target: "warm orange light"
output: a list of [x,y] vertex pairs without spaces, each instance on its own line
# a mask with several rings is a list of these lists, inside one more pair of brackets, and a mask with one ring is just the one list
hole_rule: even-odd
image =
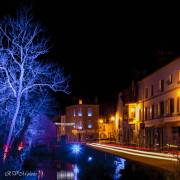
[[118,128],[119,120],[119,114],[120,113],[116,112],[115,118],[115,122],[116,130]]
[[177,91],[177,95],[179,98],[180,94],[180,89],[178,89]]
[[113,116],[111,116],[110,120],[113,121],[115,120],[115,117]]
[[82,99],[79,100],[79,105],[83,104],[82,103]]
[[103,119],[99,119],[99,123],[103,124],[101,123],[103,123]]

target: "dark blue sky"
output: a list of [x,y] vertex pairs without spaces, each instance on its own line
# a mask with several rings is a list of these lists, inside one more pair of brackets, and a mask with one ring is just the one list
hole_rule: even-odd
[[[137,4],[128,4],[126,5],[109,3],[80,3],[76,2],[67,4],[64,4],[64,1],[56,0],[47,1],[41,0],[33,0],[32,2],[34,16],[47,28],[50,35],[53,47],[48,57],[63,65],[67,74],[71,74],[72,78],[71,84],[72,86],[72,96],[87,96],[92,97],[96,95],[105,101],[112,101],[116,96],[118,91],[128,86],[137,72],[147,71],[151,71],[157,66],[159,62],[157,57],[159,52],[166,51],[180,52],[180,33],[179,22],[180,16],[174,9],[173,13],[169,10],[173,10],[169,6],[165,8],[156,4],[140,6]],[[20,0],[15,1],[7,0],[0,5],[0,13],[1,17],[5,14],[11,14],[18,6]]]

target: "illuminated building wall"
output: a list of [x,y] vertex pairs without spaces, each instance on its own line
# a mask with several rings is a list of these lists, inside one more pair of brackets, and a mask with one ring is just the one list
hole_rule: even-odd
[[114,141],[115,139],[115,125],[114,121],[108,122],[104,121],[106,120],[101,119],[100,118],[98,122],[99,130],[99,140],[104,141],[104,140],[107,141],[107,140]]
[[66,128],[67,132],[65,133],[69,135],[69,140],[74,141],[85,141],[92,140],[98,137],[98,127],[99,109],[99,105],[95,105],[83,104],[81,103],[77,105],[73,105],[66,108],[66,122],[69,123],[74,123],[74,125]]
[[[173,146],[180,145],[180,58],[175,59],[175,60],[152,73],[136,83],[136,86],[133,84],[128,88],[122,91],[122,98],[117,101],[123,101],[123,105],[118,111],[122,111],[123,113],[122,123],[119,125],[120,133],[123,137],[120,142],[126,144],[133,144],[155,148],[163,148],[164,146],[171,145]],[[134,88],[137,87],[137,90]]]
[[180,138],[180,112],[179,108],[180,100],[180,58],[173,61],[165,66],[156,71],[139,82],[139,100],[143,102],[143,110],[140,115],[143,116],[143,120],[145,125],[145,144],[150,147],[156,146],[161,147],[168,145],[166,144],[171,144],[175,145],[179,144]]

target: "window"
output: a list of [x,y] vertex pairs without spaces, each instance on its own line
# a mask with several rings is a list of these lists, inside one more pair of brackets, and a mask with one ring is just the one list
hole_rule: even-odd
[[178,82],[180,82],[180,70],[178,70]]
[[154,87],[155,86],[151,85],[151,96],[155,95],[154,94]]
[[154,107],[154,116],[155,118],[158,117],[158,104],[155,104]]
[[150,113],[150,107],[148,107],[147,110],[147,119],[149,120],[151,118]]
[[178,97],[177,100],[177,111],[179,114],[180,110],[180,97]]
[[178,141],[180,137],[180,127],[172,127],[172,134],[173,138],[172,136],[173,140],[173,144],[178,144]]
[[76,116],[76,112],[74,108],[73,114],[74,118]]
[[80,130],[84,129],[83,128],[81,120],[78,124],[78,129]]
[[82,130],[82,125],[79,125],[78,128],[80,130]]
[[142,116],[141,109],[139,111],[139,121],[143,120],[142,119]]
[[168,84],[171,84],[172,82],[172,74],[169,74]]
[[160,116],[163,116],[164,114],[164,102],[162,100],[160,103]]
[[134,119],[135,117],[135,108],[129,108],[129,119]]
[[148,98],[148,88],[145,88],[145,98]]
[[159,89],[162,93],[164,90],[164,80],[160,80],[159,83]]
[[145,107],[145,120],[147,120],[147,116],[148,112],[147,114],[148,109],[149,108]]
[[151,118],[154,119],[154,103],[151,107]]
[[174,99],[172,98],[170,98],[170,114],[174,113]]
[[78,114],[79,117],[82,117],[82,109],[80,107]]
[[165,112],[167,116],[169,113],[169,100],[166,100],[165,103]]
[[92,128],[92,124],[88,124],[88,128]]
[[92,108],[88,108],[88,116],[91,117],[92,115]]

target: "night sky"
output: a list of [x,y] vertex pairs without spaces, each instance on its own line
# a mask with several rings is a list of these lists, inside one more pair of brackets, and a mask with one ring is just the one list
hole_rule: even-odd
[[[85,99],[93,99],[96,95],[101,103],[110,102],[115,102],[118,92],[129,85],[132,79],[136,77],[139,72],[147,73],[151,71],[167,61],[162,55],[172,55],[180,53],[180,28],[178,27],[180,22],[180,15],[176,10],[155,5],[147,5],[129,4],[125,5],[119,4],[113,4],[97,3],[93,4],[75,3],[64,4],[64,1],[56,0],[47,1],[41,0],[28,1],[31,2],[35,19],[39,20],[47,29],[51,37],[51,41],[53,46],[48,56],[51,62],[53,60],[64,67],[66,73],[71,75],[71,93],[70,97],[81,97]],[[11,14],[15,11],[21,1],[19,0],[14,1],[10,0],[6,0],[0,7],[0,16]]]

